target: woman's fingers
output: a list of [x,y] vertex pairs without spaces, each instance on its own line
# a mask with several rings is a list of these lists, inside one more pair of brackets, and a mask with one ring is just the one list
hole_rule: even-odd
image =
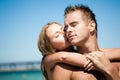
[[91,61],[89,60],[88,59],[86,63],[85,61],[84,67],[87,67],[88,65]]
[[91,61],[85,68],[85,70],[90,71],[93,67],[93,63]]
[[94,67],[93,65],[86,70],[89,71],[95,68]]
[[90,71],[92,68],[93,70],[93,66],[94,67],[92,62],[89,60],[85,63],[84,68],[85,66],[85,70]]

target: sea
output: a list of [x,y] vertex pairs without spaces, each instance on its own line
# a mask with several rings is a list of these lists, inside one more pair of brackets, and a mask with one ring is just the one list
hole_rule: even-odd
[[16,71],[4,72],[0,72],[0,80],[43,80],[42,77],[42,72],[39,70],[27,70],[25,71]]

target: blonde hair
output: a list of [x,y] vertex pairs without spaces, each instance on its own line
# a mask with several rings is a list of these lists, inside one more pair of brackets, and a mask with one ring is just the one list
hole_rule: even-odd
[[40,34],[39,33],[38,42],[38,48],[41,53],[43,56],[41,64],[41,70],[44,76],[43,75],[43,80],[48,80],[48,76],[44,65],[43,61],[46,55],[55,53],[56,51],[52,46],[48,37],[46,33],[46,31],[50,25],[55,24],[57,24],[61,26],[61,25],[56,22],[50,22],[44,26],[43,27]]
[[38,42],[38,48],[41,53],[43,56],[46,55],[51,54],[56,52],[56,51],[52,46],[48,37],[46,33],[47,28],[51,25],[54,24],[56,24],[61,25],[56,22],[50,22],[44,26],[43,27],[40,34],[39,33]]

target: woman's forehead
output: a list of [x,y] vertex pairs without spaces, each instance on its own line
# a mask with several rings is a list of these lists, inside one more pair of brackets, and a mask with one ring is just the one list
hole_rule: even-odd
[[52,36],[56,34],[56,32],[64,30],[62,29],[63,27],[57,24],[53,24],[51,25],[47,28],[46,33],[48,36]]

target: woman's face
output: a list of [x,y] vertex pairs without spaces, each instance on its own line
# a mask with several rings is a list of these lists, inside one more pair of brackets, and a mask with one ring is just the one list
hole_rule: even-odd
[[63,29],[63,27],[57,24],[53,24],[51,25],[47,28],[46,33],[50,41],[50,42],[54,49],[59,50],[63,50],[69,47],[70,46],[69,42],[68,42],[66,37],[65,36]]

